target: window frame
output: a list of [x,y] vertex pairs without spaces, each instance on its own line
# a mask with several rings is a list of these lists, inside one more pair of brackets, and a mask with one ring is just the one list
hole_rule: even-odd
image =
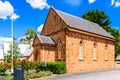
[[105,47],[105,51],[104,56],[105,61],[108,61],[108,45],[106,43]]
[[93,45],[93,49],[94,47],[93,52],[93,60],[97,61],[95,60],[97,60],[97,45],[96,41]]
[[83,40],[80,40],[79,47],[79,60],[84,60],[84,54],[83,56],[84,51],[84,47]]

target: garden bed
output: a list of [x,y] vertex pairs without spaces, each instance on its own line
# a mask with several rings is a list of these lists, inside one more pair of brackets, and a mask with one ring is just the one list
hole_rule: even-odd
[[[31,62],[27,60],[24,61],[18,61],[17,63],[17,60],[14,64],[14,66],[23,67],[24,69],[24,80],[35,79],[33,78],[38,78],[46,76],[51,76],[53,74],[64,74],[66,71],[66,66],[65,62],[61,61],[63,62],[47,62],[45,68],[41,62]],[[2,64],[4,65],[0,66],[0,70],[2,74],[6,74],[6,75],[0,76],[4,78],[0,78],[0,80],[13,80],[13,75],[10,75],[9,73],[9,75],[5,72],[9,69],[11,68],[7,65],[9,64],[5,65],[7,64]]]

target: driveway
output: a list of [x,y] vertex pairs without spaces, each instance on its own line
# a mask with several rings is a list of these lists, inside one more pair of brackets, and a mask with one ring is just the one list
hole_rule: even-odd
[[106,71],[102,71],[90,72],[81,73],[69,74],[59,75],[55,75],[48,77],[44,77],[40,79],[36,79],[39,80],[120,80],[120,70],[110,70]]

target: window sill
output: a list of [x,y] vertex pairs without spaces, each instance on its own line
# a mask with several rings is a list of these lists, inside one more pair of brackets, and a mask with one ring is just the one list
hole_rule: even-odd
[[79,61],[84,61],[83,57],[82,59],[79,59]]

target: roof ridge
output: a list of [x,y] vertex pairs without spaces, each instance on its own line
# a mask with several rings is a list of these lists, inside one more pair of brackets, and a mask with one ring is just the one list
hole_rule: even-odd
[[40,35],[39,36],[43,37],[52,38],[50,36],[46,36]]

